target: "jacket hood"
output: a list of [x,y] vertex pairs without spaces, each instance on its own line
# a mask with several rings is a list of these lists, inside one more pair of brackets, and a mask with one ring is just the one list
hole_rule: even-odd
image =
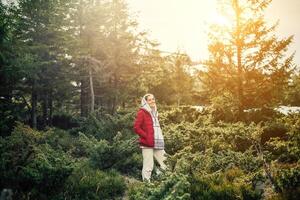
[[[143,109],[147,111],[151,114],[151,113],[153,110],[153,108],[152,110],[149,104],[148,104],[146,100],[146,96],[150,95],[149,94],[145,94],[147,95],[144,95],[141,101],[141,109]],[[157,106],[155,105],[154,111],[156,112],[157,110]]]

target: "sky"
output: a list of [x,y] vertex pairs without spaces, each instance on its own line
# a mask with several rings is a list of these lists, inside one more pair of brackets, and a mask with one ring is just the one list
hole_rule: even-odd
[[[208,54],[207,48],[208,42],[207,34],[209,30],[208,24],[212,22],[224,23],[217,13],[216,7],[218,0],[127,0],[128,6],[132,14],[135,15],[138,22],[140,30],[146,30],[149,34],[150,38],[160,42],[159,50],[173,52],[179,50],[185,52],[191,57],[193,61],[199,61],[207,58]],[[294,62],[300,67],[300,27],[299,23],[300,15],[300,0],[273,0],[270,5],[266,10],[265,15],[268,23],[273,24],[279,20],[279,24],[275,33],[278,38],[285,38],[294,34],[294,40],[289,49],[289,53],[296,51]]]

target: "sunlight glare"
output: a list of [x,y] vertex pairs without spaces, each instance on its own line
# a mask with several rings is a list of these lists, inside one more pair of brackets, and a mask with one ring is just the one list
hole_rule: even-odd
[[230,22],[226,17],[219,14],[215,12],[216,13],[212,13],[210,19],[211,19],[210,23],[212,24],[216,24],[220,26],[230,26]]

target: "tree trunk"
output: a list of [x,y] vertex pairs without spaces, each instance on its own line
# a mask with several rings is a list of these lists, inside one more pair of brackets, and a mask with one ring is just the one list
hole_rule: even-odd
[[32,128],[36,129],[37,127],[37,97],[36,84],[36,80],[34,79],[33,81],[32,90],[31,105],[32,103],[31,110],[31,124]]
[[86,117],[88,114],[88,99],[87,94],[88,96],[87,88],[89,87],[88,82],[85,78],[82,78],[81,83],[81,97],[80,95],[81,103],[81,115],[82,117]]
[[116,105],[117,99],[116,95],[114,93],[113,102],[112,100],[112,105],[111,114],[113,114],[114,113],[116,109]]
[[[82,117],[86,117],[88,114],[88,96],[87,88],[89,87],[88,82],[89,81],[85,78],[86,74],[86,71],[82,72],[81,73],[82,76],[81,81],[81,86],[80,103],[81,115]],[[82,18],[84,10],[83,6],[83,2],[84,1],[80,0],[79,5],[79,36],[80,40],[82,39],[82,35],[84,23],[83,24]],[[84,68],[85,63],[81,62],[82,67]]]
[[242,79],[243,73],[241,60],[242,54],[242,47],[240,35],[240,9],[238,0],[234,0],[235,7],[236,21],[236,37],[237,55],[237,69],[238,73],[237,75],[238,83],[237,87],[238,99],[239,102],[238,107],[238,120],[241,120],[243,117],[244,108],[243,91],[243,83]]
[[43,108],[43,122],[42,126],[44,127],[48,125],[48,96],[47,92],[44,92],[43,99],[42,110]]
[[[112,105],[113,103],[113,99],[112,95],[108,95],[110,96],[107,98],[107,108],[108,112],[111,112]],[[109,91],[113,91],[112,82],[112,77],[109,77],[109,82],[108,80],[109,86],[108,88],[111,90]]]
[[93,83],[92,73],[92,69],[90,66],[89,71],[89,79],[90,85],[91,105],[91,113],[92,113],[94,112],[95,102],[94,88]]
[[[114,92],[112,104],[111,110],[111,114],[113,114],[115,112],[117,104],[117,96],[116,92]],[[118,83],[117,76],[118,75],[114,74],[114,90],[116,91],[118,90],[117,86],[118,88]]]
[[50,126],[52,125],[52,121],[53,109],[53,102],[52,89],[49,96],[49,102],[48,100],[49,104],[49,122],[48,122]]

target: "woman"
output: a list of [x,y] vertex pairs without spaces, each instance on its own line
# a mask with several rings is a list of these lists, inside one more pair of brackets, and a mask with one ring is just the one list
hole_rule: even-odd
[[144,181],[150,181],[151,175],[154,165],[154,158],[157,160],[162,170],[166,170],[166,165],[164,164],[165,158],[164,144],[164,140],[158,119],[158,114],[156,105],[154,95],[150,94],[146,94],[142,99],[140,108],[137,114],[134,124],[134,131],[140,136],[139,141],[142,152],[143,158],[143,162],[142,177]]

